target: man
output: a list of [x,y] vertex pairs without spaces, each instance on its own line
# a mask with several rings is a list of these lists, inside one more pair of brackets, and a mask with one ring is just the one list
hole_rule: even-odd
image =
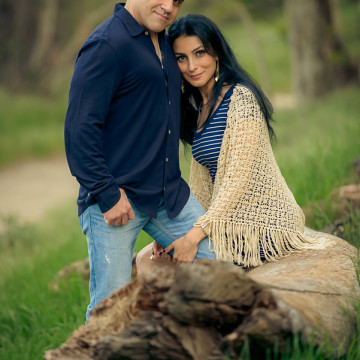
[[[126,4],[117,4],[113,15],[98,26],[82,46],[77,58],[69,95],[69,105],[65,122],[65,143],[68,162],[72,173],[80,183],[78,202],[80,224],[87,239],[90,265],[90,280],[89,287],[91,300],[86,315],[87,320],[91,310],[97,303],[128,282],[131,277],[132,254],[137,236],[142,229],[152,236],[164,249],[177,239],[194,243],[192,225],[204,212],[181,176],[178,157],[181,78],[175,58],[166,40],[164,29],[174,21],[183,0],[128,0]],[[215,258],[209,250],[209,242],[200,228],[196,228],[198,245],[196,258],[205,257]],[[178,255],[175,250],[174,257],[180,261],[192,261]]]

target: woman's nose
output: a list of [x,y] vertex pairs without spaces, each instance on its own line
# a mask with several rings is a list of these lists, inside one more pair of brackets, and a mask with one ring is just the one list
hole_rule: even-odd
[[196,61],[192,60],[194,59],[189,59],[188,64],[189,71],[192,72],[196,70],[197,66]]

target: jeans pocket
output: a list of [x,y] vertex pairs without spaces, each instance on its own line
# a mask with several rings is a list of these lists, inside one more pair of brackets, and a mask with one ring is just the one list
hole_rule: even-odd
[[88,208],[80,215],[79,216],[79,220],[80,226],[84,235],[86,235],[87,228],[89,224],[89,208]]

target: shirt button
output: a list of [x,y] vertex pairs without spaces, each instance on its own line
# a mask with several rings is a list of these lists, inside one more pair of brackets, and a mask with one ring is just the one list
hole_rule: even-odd
[[168,134],[170,135],[171,134],[171,130],[168,130]]
[[171,105],[171,101],[169,101],[169,105]]
[[149,34],[149,32],[147,31],[145,31],[145,35],[148,36]]
[[166,162],[170,161],[168,160],[170,159],[166,158]]

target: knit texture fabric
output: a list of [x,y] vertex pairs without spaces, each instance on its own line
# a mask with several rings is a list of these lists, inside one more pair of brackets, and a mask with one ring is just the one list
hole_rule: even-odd
[[218,260],[231,261],[247,267],[261,265],[260,250],[261,245],[267,261],[273,261],[285,256],[291,252],[312,249],[324,248],[324,242],[304,235],[305,218],[293,195],[287,186],[274,157],[265,119],[254,95],[248,88],[239,85],[234,88],[229,107],[226,127],[218,161],[218,170],[213,184],[208,169],[192,159],[189,187],[206,210],[206,214],[200,217],[194,225],[202,227],[212,241],[216,255]]

